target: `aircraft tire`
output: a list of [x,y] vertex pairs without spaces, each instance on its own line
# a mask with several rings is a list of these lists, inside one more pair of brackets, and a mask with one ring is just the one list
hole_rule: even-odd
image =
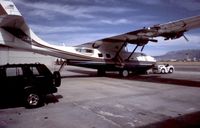
[[121,71],[120,70],[120,75],[124,77],[128,77],[129,75],[129,71],[125,69]]

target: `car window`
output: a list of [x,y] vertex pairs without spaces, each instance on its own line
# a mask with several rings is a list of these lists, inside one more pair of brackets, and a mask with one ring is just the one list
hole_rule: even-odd
[[23,75],[23,72],[21,67],[9,67],[11,68],[7,68],[6,71],[6,76],[10,77],[15,76],[19,76]]
[[35,67],[30,67],[31,72],[32,70],[33,75],[39,75],[39,72],[37,68]]
[[4,77],[5,75],[4,69],[2,68],[0,68],[0,77]]
[[38,67],[37,65],[38,72],[39,70],[40,75],[51,75],[51,73],[47,67],[43,65],[39,65]]

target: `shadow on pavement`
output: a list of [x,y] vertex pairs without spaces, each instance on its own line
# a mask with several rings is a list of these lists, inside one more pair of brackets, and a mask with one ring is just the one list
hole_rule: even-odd
[[59,102],[59,99],[62,99],[64,97],[61,95],[56,95],[50,94],[46,96],[45,101],[46,104],[55,103]]
[[165,78],[158,76],[160,75],[153,76],[143,75],[145,76],[141,75],[136,75],[138,76],[132,76],[125,78],[120,78],[122,79],[133,80],[145,82],[159,83],[164,84],[171,84],[183,86],[196,87],[200,87],[200,82],[196,81],[189,80],[185,79],[186,80],[181,79],[171,78]]
[[149,124],[145,126],[136,127],[139,128],[200,128],[200,112],[194,112],[196,113],[191,113],[186,115],[178,116],[180,117],[168,119],[160,122],[152,123],[154,124]]
[[71,78],[86,77],[98,77],[97,74],[97,72],[95,71],[79,70],[73,69],[68,69],[67,72],[70,72],[75,73],[77,74],[69,75],[64,75],[60,74],[63,75],[60,77],[65,78]]
[[23,107],[23,103],[22,100],[18,99],[20,98],[13,97],[12,99],[5,97],[1,97],[0,101],[1,101],[0,105],[0,109],[15,108],[19,107]]
[[[165,84],[173,84],[182,86],[199,87],[200,87],[200,81],[195,81],[187,79],[180,79],[174,78],[174,76],[166,78],[167,77],[163,76],[167,74],[156,74],[140,75],[132,75],[132,74],[128,77],[125,78],[120,76],[118,73],[106,73],[105,77],[120,79],[128,80],[132,80],[146,82],[158,83]],[[100,77],[96,74],[98,73],[94,71],[76,70],[68,70],[68,71],[76,73],[78,73],[77,75],[67,76],[62,76],[62,78],[68,78],[89,77]],[[164,77],[161,77],[162,76]]]
[[[19,107],[25,107],[23,100],[23,98],[13,97],[11,98],[13,99],[5,97],[1,97],[0,101],[1,101],[0,105],[0,109],[16,108]],[[44,100],[45,105],[46,104],[55,103],[59,102],[59,99],[64,98],[60,95],[56,95],[50,94],[46,96]],[[39,107],[41,107],[40,105]]]

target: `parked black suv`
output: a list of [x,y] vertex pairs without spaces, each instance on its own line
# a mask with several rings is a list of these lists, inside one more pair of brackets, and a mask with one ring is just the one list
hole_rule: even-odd
[[55,87],[59,87],[61,83],[61,80],[60,73],[57,71],[52,74],[50,70],[43,64],[6,64],[8,65],[4,65],[0,66],[0,101],[3,100],[14,100],[18,97],[20,97],[20,99],[23,99],[26,106],[27,107],[37,107],[43,104],[44,102],[44,96],[57,92],[57,88]]

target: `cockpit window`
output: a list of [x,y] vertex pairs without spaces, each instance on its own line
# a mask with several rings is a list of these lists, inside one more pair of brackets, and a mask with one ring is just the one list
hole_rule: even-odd
[[142,53],[141,52],[141,56],[146,56],[146,54]]
[[76,51],[84,54],[93,54],[95,52],[91,49],[83,48],[77,48]]

